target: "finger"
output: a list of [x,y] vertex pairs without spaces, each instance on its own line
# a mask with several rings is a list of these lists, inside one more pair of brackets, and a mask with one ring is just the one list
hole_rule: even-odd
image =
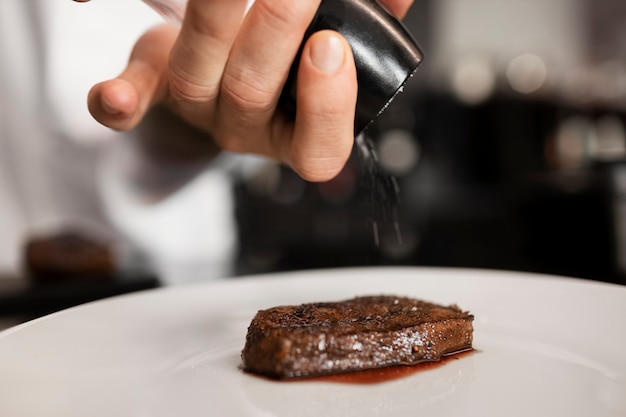
[[413,2],[413,0],[381,0],[381,3],[393,14],[400,19],[404,18],[409,9]]
[[167,76],[168,54],[177,36],[177,29],[167,25],[161,25],[149,31],[139,39],[132,52],[126,68],[117,78],[97,84],[91,90],[88,97],[88,107],[94,118],[104,125],[117,130],[128,130],[134,128],[153,104],[164,99],[167,91]]
[[[283,86],[286,80],[292,63],[297,53],[306,30],[312,20],[321,0],[257,0],[248,12],[233,46],[223,79],[218,111],[218,116],[221,123],[220,131],[241,132],[261,126],[266,126],[272,118]],[[239,143],[231,141],[225,145],[233,150],[245,150],[264,154],[268,152],[267,143],[258,143],[248,135],[234,135],[244,141]]]
[[173,97],[184,104],[188,103],[190,107],[202,103],[211,101],[217,96],[224,67],[228,58],[232,43],[239,29],[244,13],[246,4],[246,0],[190,0],[187,6],[185,17],[179,38],[172,51],[170,63],[170,86]]
[[336,32],[326,30],[316,33],[309,40],[304,48],[298,74],[297,97],[298,104],[293,139],[287,146],[285,158],[295,171],[304,178],[311,181],[323,181],[331,179],[338,174],[345,164],[351,152],[354,140],[354,118],[357,94],[357,82],[355,66],[351,50],[346,40]]

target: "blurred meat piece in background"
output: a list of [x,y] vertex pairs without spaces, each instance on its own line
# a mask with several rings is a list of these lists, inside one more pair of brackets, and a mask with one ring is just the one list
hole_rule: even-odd
[[24,244],[22,273],[15,276],[0,277],[0,331],[3,321],[12,325],[64,309],[99,299],[160,286],[160,281],[145,263],[122,252],[112,243],[86,230],[78,228],[65,228],[31,236]]
[[37,282],[64,282],[78,280],[112,279],[116,269],[116,261],[112,247],[105,242],[75,230],[68,230],[55,234],[33,237],[26,243],[24,251],[24,267],[29,278]]

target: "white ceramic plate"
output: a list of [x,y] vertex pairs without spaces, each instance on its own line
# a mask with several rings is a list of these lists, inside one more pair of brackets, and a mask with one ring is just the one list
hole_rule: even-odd
[[[0,333],[0,415],[8,417],[55,416],[138,416],[234,416],[326,417],[419,416],[625,416],[626,408],[626,287],[553,277],[493,271],[407,268],[367,268],[280,274],[183,287],[173,287],[109,299],[61,312]],[[446,304],[455,303],[475,314],[475,352],[437,367],[384,383],[361,385],[321,382],[275,382],[245,374],[239,369],[240,357],[248,324],[258,309],[284,304],[338,300],[359,295],[383,293],[412,296]]]

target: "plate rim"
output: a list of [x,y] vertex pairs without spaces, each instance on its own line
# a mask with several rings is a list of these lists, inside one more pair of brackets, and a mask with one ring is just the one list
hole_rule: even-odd
[[94,306],[111,303],[130,298],[141,298],[156,294],[208,287],[227,287],[245,285],[250,282],[269,281],[275,281],[300,279],[305,280],[317,275],[321,279],[329,280],[338,274],[355,273],[373,274],[382,270],[397,274],[419,271],[450,278],[468,273],[493,278],[500,276],[496,279],[544,285],[563,285],[569,287],[587,287],[601,290],[622,291],[626,301],[626,285],[562,275],[500,269],[432,266],[411,266],[407,265],[387,266],[380,266],[355,266],[307,269],[301,270],[278,271],[220,278],[204,282],[197,282],[186,284],[165,286],[116,295],[84,303],[39,317],[0,331],[0,342],[14,333],[22,331],[31,326],[44,321],[51,320],[58,316],[69,314]]

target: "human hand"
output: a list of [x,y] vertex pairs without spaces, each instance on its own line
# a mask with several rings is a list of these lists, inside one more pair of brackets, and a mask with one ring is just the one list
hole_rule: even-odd
[[[257,0],[243,19],[246,0],[189,0],[186,15],[180,32],[171,26],[163,25],[148,31],[136,44],[126,69],[117,78],[95,85],[89,95],[89,108],[95,118],[105,125],[118,130],[131,130],[142,120],[152,106],[164,104],[190,124],[207,132],[223,150],[268,156],[290,166],[306,180],[323,181],[333,178],[343,167],[350,154],[354,139],[354,117],[357,89],[356,72],[350,47],[342,36],[333,31],[322,31],[314,34],[305,44],[298,72],[298,103],[295,122],[278,110],[278,100],[302,38],[321,1]],[[387,0],[381,2],[398,17],[403,17],[413,0]]]

